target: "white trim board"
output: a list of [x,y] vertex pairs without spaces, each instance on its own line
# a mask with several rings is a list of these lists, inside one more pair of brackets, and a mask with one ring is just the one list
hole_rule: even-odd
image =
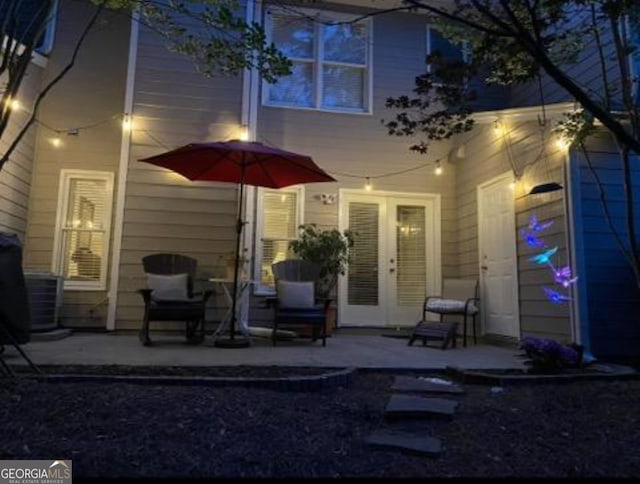
[[[111,268],[108,296],[108,302],[106,322],[106,330],[115,330],[115,324],[117,305],[117,298],[119,286],[119,274],[122,245],[125,201],[125,194],[127,181],[131,139],[131,130],[122,133],[115,209],[113,243],[112,247]],[[134,91],[135,72],[137,61],[137,53],[139,30],[139,14],[137,10],[132,17],[129,47],[129,55],[127,69],[126,87],[124,103],[124,115],[132,115]]]

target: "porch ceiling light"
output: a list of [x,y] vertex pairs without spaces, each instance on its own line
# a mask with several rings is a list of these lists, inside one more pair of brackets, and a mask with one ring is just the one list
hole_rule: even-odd
[[529,195],[534,195],[553,192],[558,191],[563,189],[562,185],[556,182],[551,182],[549,183],[545,183],[536,185],[530,190]]

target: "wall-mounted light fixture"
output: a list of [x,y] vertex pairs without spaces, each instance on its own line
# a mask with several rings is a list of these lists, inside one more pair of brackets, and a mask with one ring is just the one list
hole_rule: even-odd
[[536,185],[530,190],[529,195],[534,195],[553,192],[558,191],[563,189],[562,185],[556,182],[547,182],[549,183],[544,183]]
[[331,205],[335,204],[337,198],[337,194],[333,193],[331,194],[327,193],[323,193],[318,195],[318,197],[321,202],[326,205]]

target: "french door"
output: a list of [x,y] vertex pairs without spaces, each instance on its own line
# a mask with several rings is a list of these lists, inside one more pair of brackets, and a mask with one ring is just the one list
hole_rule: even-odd
[[415,195],[396,193],[371,194],[357,190],[341,190],[340,201],[340,229],[348,228],[356,233],[355,245],[352,250],[352,261],[349,265],[346,275],[340,282],[339,319],[341,326],[412,326],[420,319],[422,305],[426,295],[437,293],[440,283],[440,213],[438,195]]

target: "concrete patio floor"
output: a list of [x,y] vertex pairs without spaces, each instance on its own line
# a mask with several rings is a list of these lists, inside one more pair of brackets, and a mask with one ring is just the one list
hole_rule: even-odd
[[[507,369],[524,367],[522,359],[515,356],[520,352],[515,348],[504,347],[481,344],[444,350],[433,347],[423,347],[420,341],[409,347],[406,339],[387,337],[376,334],[334,334],[323,348],[320,342],[312,343],[307,340],[280,343],[274,348],[269,340],[262,338],[252,338],[252,344],[249,348],[229,349],[214,347],[209,337],[201,346],[187,346],[179,335],[152,335],[154,346],[144,348],[133,334],[115,334],[75,333],[63,339],[52,341],[31,341],[22,347],[37,365],[137,365],[162,366],[283,366],[343,368],[348,367],[374,369],[436,370],[451,366],[466,369]],[[26,364],[13,347],[7,346],[3,355],[7,364],[16,365]]]

